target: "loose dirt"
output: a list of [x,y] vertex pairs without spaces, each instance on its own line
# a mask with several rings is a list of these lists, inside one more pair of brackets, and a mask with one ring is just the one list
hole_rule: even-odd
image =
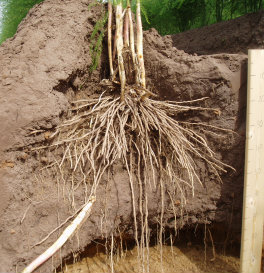
[[[44,155],[37,151],[31,152],[32,148],[50,143],[49,136],[68,116],[72,101],[81,97],[96,97],[102,92],[101,80],[108,77],[107,55],[104,48],[98,69],[92,74],[88,73],[92,60],[89,47],[91,34],[97,21],[101,17],[102,6],[91,5],[92,1],[84,0],[80,1],[66,0],[62,3],[58,0],[47,0],[32,9],[19,27],[15,36],[2,44],[0,50],[0,183],[1,187],[0,200],[0,272],[19,272],[33,259],[47,248],[57,238],[62,229],[52,235],[42,244],[34,246],[43,238],[78,209],[85,201],[85,184],[80,187],[71,195],[71,185],[62,183],[55,172],[41,172],[51,162],[55,155],[48,153]],[[217,157],[235,168],[236,172],[229,170],[221,175],[222,183],[217,180],[214,174],[210,173],[203,162],[199,162],[199,173],[204,185],[196,185],[194,198],[191,191],[186,191],[187,203],[184,207],[180,196],[174,196],[177,218],[177,228],[194,227],[198,224],[224,223],[221,229],[224,237],[233,242],[235,234],[239,235],[241,224],[243,182],[245,126],[247,56],[243,54],[220,54],[205,56],[190,55],[176,48],[171,37],[162,37],[153,29],[144,33],[144,49],[148,86],[162,99],[181,101],[209,97],[204,106],[218,109],[215,114],[202,113],[198,115],[191,113],[181,116],[181,121],[200,122],[233,130],[235,134],[218,133],[205,136],[209,144],[214,150]],[[76,236],[71,239],[54,258],[43,265],[37,272],[50,272],[59,265],[64,258],[78,255],[94,240],[105,238],[120,231],[130,236],[134,235],[131,193],[127,174],[121,164],[118,163],[113,167],[110,178],[104,177],[97,191],[97,200],[90,217]],[[161,199],[159,190],[152,190],[149,200],[149,219],[151,231],[155,232],[161,210]],[[171,230],[175,227],[175,221],[170,198],[165,195],[164,229]],[[136,199],[140,193],[136,188]]]

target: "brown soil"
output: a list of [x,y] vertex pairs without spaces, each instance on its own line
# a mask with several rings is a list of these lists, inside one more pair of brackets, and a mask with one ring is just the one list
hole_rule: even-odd
[[[19,272],[33,259],[47,248],[57,237],[61,231],[54,234],[40,246],[33,246],[67,218],[84,202],[83,188],[79,188],[74,194],[75,204],[69,204],[68,193],[62,194],[62,186],[52,173],[40,176],[42,167],[49,162],[52,155],[48,154],[44,157],[30,151],[32,146],[43,145],[54,128],[65,119],[72,99],[84,94],[88,96],[101,92],[99,81],[109,75],[106,62],[107,54],[103,52],[100,66],[91,76],[88,71],[92,61],[89,50],[89,38],[96,22],[100,16],[102,7],[89,5],[91,1],[87,0],[78,1],[65,0],[62,5],[60,0],[47,0],[32,9],[26,18],[20,25],[16,35],[0,46],[0,125],[0,181],[1,185],[0,200],[0,272]],[[192,113],[181,117],[186,120],[206,123],[233,130],[238,134],[222,134],[207,136],[207,140],[220,159],[236,168],[236,172],[229,170],[222,177],[223,183],[218,182],[214,174],[210,173],[204,163],[200,162],[200,176],[203,182],[203,186],[197,184],[194,197],[187,191],[188,203],[182,208],[179,204],[180,197],[175,196],[178,228],[194,227],[198,224],[222,223],[221,236],[230,242],[236,240],[233,234],[240,233],[243,184],[243,162],[244,154],[247,56],[243,54],[220,54],[208,56],[193,56],[175,48],[171,37],[162,37],[153,29],[144,33],[144,48],[148,85],[160,98],[178,101],[209,97],[205,106],[219,109],[222,115],[200,114],[196,116]],[[93,240],[107,237],[118,229],[129,236],[133,235],[133,225],[131,193],[127,174],[119,163],[113,167],[111,179],[104,179],[97,190],[97,199],[90,217],[76,236],[71,239],[54,258],[45,263],[37,272],[50,272],[60,264],[62,259],[81,252]],[[154,233],[161,210],[160,191],[149,192],[149,220]],[[169,197],[165,195],[165,206],[164,223],[166,230],[174,229],[175,222]]]
[[256,13],[248,14],[232,20],[218,23],[198,29],[196,29],[177,34],[172,36],[174,46],[190,54],[195,54],[204,55],[222,53],[243,53],[247,54],[248,49],[264,48],[264,38],[263,34],[264,24],[264,12],[263,10]]

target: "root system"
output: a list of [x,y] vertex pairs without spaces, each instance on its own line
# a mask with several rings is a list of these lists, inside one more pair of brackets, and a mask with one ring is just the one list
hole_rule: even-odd
[[[132,198],[134,222],[134,235],[138,248],[138,259],[142,267],[142,272],[148,271],[148,254],[143,251],[148,248],[150,235],[148,219],[148,188],[160,192],[161,208],[158,221],[159,223],[158,240],[162,246],[165,193],[169,194],[176,220],[176,213],[173,203],[174,196],[180,196],[182,207],[186,202],[186,192],[190,191],[195,195],[195,187],[197,183],[203,184],[199,176],[199,162],[203,161],[219,180],[221,180],[219,172],[224,172],[226,167],[232,168],[223,163],[208,145],[205,135],[200,133],[198,129],[202,127],[204,132],[216,133],[214,131],[223,129],[208,125],[191,122],[182,122],[180,116],[186,112],[198,113],[204,111],[214,114],[218,113],[216,109],[202,107],[201,103],[208,98],[203,98],[192,101],[180,102],[155,100],[150,98],[153,94],[146,88],[145,72],[143,54],[143,36],[140,12],[140,1],[137,1],[136,20],[137,24],[136,31],[137,36],[136,53],[134,46],[134,31],[130,5],[130,1],[127,1],[127,7],[123,11],[122,2],[118,2],[115,8],[116,34],[112,36],[113,8],[110,0],[108,6],[108,45],[110,76],[110,80],[104,80],[101,84],[107,86],[105,91],[97,98],[92,99],[88,98],[72,102],[71,118],[64,121],[49,138],[53,141],[48,145],[36,149],[48,149],[52,152],[63,151],[60,157],[54,155],[55,161],[45,169],[55,168],[64,184],[71,185],[71,204],[74,208],[74,192],[82,183],[85,189],[85,201],[96,195],[97,188],[102,179],[103,175],[111,170],[115,163],[121,162],[128,174]],[[111,255],[113,251],[113,235],[112,233]],[[113,272],[113,260],[111,256],[111,267]],[[117,60],[113,60],[117,51]],[[118,70],[119,78],[115,79]],[[126,21],[123,27],[123,17]],[[112,42],[112,37],[116,38]]]

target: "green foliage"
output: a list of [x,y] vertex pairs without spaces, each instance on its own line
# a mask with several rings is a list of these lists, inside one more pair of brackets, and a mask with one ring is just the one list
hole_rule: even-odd
[[13,36],[15,34],[18,25],[21,21],[26,15],[31,7],[32,7],[36,4],[42,2],[42,0],[0,0],[0,44],[8,38]]
[[[232,19],[250,12],[254,12],[264,8],[264,0],[140,0],[141,4],[142,18],[144,29],[148,29],[152,27],[156,28],[162,35],[175,33],[212,24],[216,22]],[[41,2],[43,0],[0,0],[0,44],[8,38],[13,36],[16,31],[17,27],[20,22],[26,15],[29,9],[36,4]],[[103,41],[103,33],[101,30],[97,29],[96,41]],[[105,3],[105,0],[95,0],[89,5],[88,9],[99,3]],[[115,0],[111,0],[115,6],[119,1],[122,1],[124,8],[127,4],[127,0]],[[137,0],[131,0],[131,6],[133,11],[135,12]],[[92,50],[100,53],[100,46],[95,43]],[[95,59],[94,64],[98,63]]]
[[98,20],[91,35],[90,40],[90,52],[92,59],[92,63],[90,67],[90,73],[97,69],[101,56],[103,45],[102,45],[105,32],[105,25],[107,21],[108,15],[108,13],[103,13],[103,14],[100,20]]
[[151,23],[148,18],[147,12],[144,6],[141,7],[141,12],[144,17],[146,23],[147,22],[150,26]]
[[145,29],[148,29],[152,27],[156,28],[162,35],[175,33],[212,24],[221,21],[232,19],[250,12],[255,12],[264,8],[264,0],[141,0],[142,5],[148,16],[148,21],[143,15],[143,24]]

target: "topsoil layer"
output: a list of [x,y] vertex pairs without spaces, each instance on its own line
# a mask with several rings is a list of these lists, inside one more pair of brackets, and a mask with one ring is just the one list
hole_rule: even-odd
[[[71,215],[84,201],[83,189],[76,190],[74,198],[75,203],[70,206],[67,186],[63,194],[62,186],[52,174],[41,175],[41,170],[49,161],[50,155],[40,157],[38,152],[30,152],[31,146],[44,145],[48,134],[65,119],[72,100],[83,94],[90,95],[100,90],[99,81],[108,76],[107,55],[104,49],[99,67],[91,76],[88,70],[92,62],[89,49],[89,39],[96,22],[101,15],[102,5],[92,6],[89,0],[65,0],[62,5],[60,0],[47,0],[32,9],[20,25],[15,36],[0,46],[0,181],[0,272],[19,272],[33,259],[47,248],[61,232],[60,230],[51,236],[41,245],[33,246]],[[191,115],[183,118],[191,121],[207,123],[232,130],[237,134],[220,134],[206,137],[210,146],[224,162],[233,166],[237,172],[229,170],[223,174],[221,184],[207,169],[205,163],[200,162],[200,175],[203,185],[196,185],[194,198],[190,192],[186,192],[188,202],[182,211],[179,201],[180,197],[175,197],[176,212],[179,217],[177,224],[179,228],[192,227],[200,223],[218,222],[227,224],[223,229],[227,234],[231,229],[239,232],[241,223],[245,128],[246,86],[247,56],[243,54],[222,54],[198,56],[190,55],[174,47],[172,37],[162,37],[153,29],[144,33],[144,49],[148,86],[163,99],[182,101],[208,97],[206,106],[220,109],[215,115],[204,113],[197,116]],[[59,265],[62,259],[83,250],[93,240],[105,238],[118,229],[129,236],[133,234],[133,217],[131,195],[128,177],[122,166],[117,164],[113,169],[112,175],[108,181],[104,180],[98,188],[97,199],[90,216],[76,236],[71,239],[54,258],[45,263],[37,272],[50,272]],[[149,220],[154,232],[161,209],[160,194],[158,190],[151,192],[149,203]],[[164,223],[167,229],[174,228],[174,217],[169,197],[165,195],[165,206]],[[225,26],[236,28],[230,20]],[[252,20],[248,14],[245,20]],[[138,199],[138,190],[134,195]]]

